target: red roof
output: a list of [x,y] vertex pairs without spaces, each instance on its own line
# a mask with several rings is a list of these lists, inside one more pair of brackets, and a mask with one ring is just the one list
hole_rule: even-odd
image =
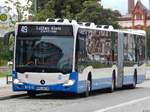
[[132,13],[136,12],[136,8],[139,7],[143,12],[147,14],[147,16],[150,16],[150,10],[143,5],[140,0],[138,0],[132,12],[134,12]]
[[[133,15],[135,11],[136,12],[137,7],[139,7],[142,11],[143,13],[147,14],[147,19],[150,20],[150,10],[143,5],[140,0],[138,0],[135,6],[134,7],[133,11],[132,12]],[[118,18],[118,21],[131,21],[131,19],[132,15],[129,14]]]

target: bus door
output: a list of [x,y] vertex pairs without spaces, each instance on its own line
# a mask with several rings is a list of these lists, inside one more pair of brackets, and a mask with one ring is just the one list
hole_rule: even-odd
[[118,61],[117,65],[118,71],[118,75],[116,77],[116,87],[118,88],[122,87],[123,83],[123,57],[124,59],[123,54],[123,46],[124,42],[123,44],[124,37],[123,33],[118,33]]

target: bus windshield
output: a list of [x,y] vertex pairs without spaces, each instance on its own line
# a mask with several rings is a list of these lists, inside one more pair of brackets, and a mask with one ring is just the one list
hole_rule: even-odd
[[17,37],[16,46],[16,71],[19,72],[23,73],[24,72],[54,72],[68,73],[72,71],[73,51],[73,45],[74,41],[73,36],[39,36],[35,37]]

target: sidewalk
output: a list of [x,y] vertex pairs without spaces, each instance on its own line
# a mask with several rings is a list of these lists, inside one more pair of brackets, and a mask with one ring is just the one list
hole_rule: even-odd
[[0,78],[0,88],[2,88],[10,86],[10,84],[6,84],[6,78]]

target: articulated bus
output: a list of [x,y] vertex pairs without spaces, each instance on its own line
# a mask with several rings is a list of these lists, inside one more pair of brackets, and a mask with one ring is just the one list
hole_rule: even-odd
[[78,23],[74,20],[70,21],[66,19],[63,20],[55,19],[52,21],[51,19],[44,22],[24,22],[16,24],[15,38],[14,65],[12,74],[13,80],[13,91],[27,91],[28,96],[35,96],[37,92],[57,92],[80,93],[84,93],[87,97],[91,91],[101,89],[108,88],[111,93],[117,88],[121,88],[126,85],[130,85],[130,87],[135,88],[137,84],[142,83],[145,78],[145,68],[146,56],[145,51],[146,47],[145,32],[140,30],[117,30],[110,27],[103,27],[98,26],[93,23]]

